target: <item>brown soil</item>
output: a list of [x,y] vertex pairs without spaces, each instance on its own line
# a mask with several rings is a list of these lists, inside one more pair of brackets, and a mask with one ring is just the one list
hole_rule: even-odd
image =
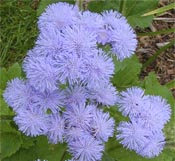
[[[161,84],[163,85],[174,79],[175,79],[175,50],[174,46],[169,48],[165,51],[160,54],[154,62],[150,64],[147,68],[142,71],[141,77],[144,78],[149,72],[154,71],[157,75],[157,77]],[[175,37],[174,33],[170,33],[168,34],[164,34],[153,36],[146,36],[138,37],[139,42],[138,47],[136,53],[142,63],[146,62],[151,56],[163,46],[167,43],[173,40]],[[167,12],[155,18],[154,18],[153,22],[150,27],[143,30],[139,29],[135,30],[138,32],[153,32],[162,30],[175,28],[175,15],[173,10],[171,10]],[[159,5],[161,7],[171,2],[169,1],[162,0]],[[172,88],[172,92],[175,98],[175,87],[173,90]]]

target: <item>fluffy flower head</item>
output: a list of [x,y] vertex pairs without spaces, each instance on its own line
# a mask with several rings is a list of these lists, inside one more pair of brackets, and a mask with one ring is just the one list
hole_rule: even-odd
[[48,116],[41,111],[35,108],[31,107],[27,108],[29,109],[25,109],[19,112],[17,116],[14,117],[14,120],[15,122],[18,126],[20,131],[21,131],[26,134],[24,135],[30,136],[34,136],[43,135],[47,133],[48,129]]
[[78,12],[78,8],[75,6],[71,5],[67,3],[60,3],[62,2],[58,3],[52,4],[48,6],[43,14],[39,17],[38,26],[41,31],[42,31],[42,29],[47,27],[49,26],[53,26],[55,28],[61,29],[60,30],[69,25],[71,25],[75,23],[77,19]]
[[80,139],[74,142],[71,142],[68,144],[70,153],[72,154],[74,158],[78,161],[94,161],[101,160],[102,156],[102,151],[104,151],[104,146],[101,142],[96,140],[92,137],[88,136],[90,137],[84,137],[78,138]]

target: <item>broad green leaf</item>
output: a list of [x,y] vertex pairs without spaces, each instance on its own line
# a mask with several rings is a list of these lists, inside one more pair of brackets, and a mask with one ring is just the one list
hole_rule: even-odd
[[9,115],[13,116],[14,115],[14,111],[13,113],[12,109],[9,108],[9,107],[3,99],[4,98],[0,98],[0,116],[4,115],[8,115],[9,117]]
[[6,87],[7,82],[12,79],[16,77],[21,77],[22,72],[21,71],[21,66],[17,63],[13,64],[12,67],[11,65],[7,71],[5,68],[0,68],[0,89],[4,90]]
[[112,83],[116,86],[118,90],[122,90],[128,87],[136,85],[139,83],[139,79],[138,75],[140,74],[141,66],[141,64],[139,62],[137,57],[135,56],[133,56],[133,57],[125,59],[125,60],[121,62],[116,60],[114,61],[115,63],[115,73],[113,78],[112,79]]
[[143,14],[143,16],[147,16],[156,14],[160,14],[167,11],[167,10],[174,9],[175,9],[175,3],[170,3],[172,4],[169,4],[157,9],[147,13]]
[[3,90],[0,89],[0,116],[3,115],[14,115],[14,113],[11,108],[7,105],[3,98]]
[[67,151],[66,153],[67,148],[66,144],[59,144],[53,145],[55,144],[50,144],[48,143],[48,139],[46,137],[42,136],[41,136],[37,138],[36,146],[38,158],[43,159],[45,159],[51,161],[58,161],[65,160],[71,157],[67,154]]
[[175,153],[173,153],[173,151],[166,149],[164,149],[162,153],[157,157],[151,159],[149,158],[145,158],[141,156],[140,156],[133,151],[128,150],[125,148],[120,144],[118,142],[115,138],[111,138],[108,142],[107,144],[106,142],[106,153],[112,158],[116,161],[173,161],[174,158],[175,160]]
[[175,88],[175,79],[167,83],[166,84],[165,86],[170,89],[171,89]]
[[102,0],[92,0],[94,1],[90,1],[88,4],[88,10],[93,11],[91,12],[96,12],[100,13],[104,11],[104,10],[108,10],[111,9],[119,11],[120,1],[121,0],[114,0],[110,1]]
[[9,109],[9,107],[6,103],[3,98],[3,90],[0,89],[0,116],[5,115],[14,115],[14,113],[10,107]]
[[9,68],[7,73],[8,77],[9,81],[10,80],[16,77],[21,77],[22,72],[21,71],[21,66],[17,63],[14,64],[10,67]]
[[73,0],[41,0],[39,4],[39,6],[37,10],[37,16],[40,16],[43,11],[44,13],[44,11],[48,5],[52,4],[53,3],[61,2],[65,2],[73,4],[76,2]]
[[27,149],[21,148],[16,152],[16,153],[11,156],[7,158],[5,158],[1,161],[34,161],[38,159],[36,152],[36,148],[34,146]]
[[9,120],[2,120],[1,118],[0,127],[0,132],[5,133],[16,133],[20,134],[20,132],[15,129],[15,128],[11,126],[11,122],[13,121]]
[[129,24],[133,25],[131,26],[134,27],[139,26],[137,27],[143,28],[147,27],[151,24],[153,17],[152,16],[144,17],[144,20],[143,17],[140,16],[140,14],[138,15],[132,15],[127,17]]
[[21,148],[27,149],[32,147],[33,145],[34,147],[34,138],[27,136],[23,134],[22,137],[22,143]]
[[111,157],[106,153],[104,153],[102,159],[102,161],[115,161],[115,159]]
[[114,0],[110,1],[104,0],[94,0],[96,1],[91,1],[88,5],[88,9],[95,12],[101,12],[104,10],[112,10],[110,9],[116,10],[122,13],[128,20],[132,27],[137,27],[135,26],[142,27],[147,27],[151,24],[153,16],[143,17],[141,16],[146,12],[148,12],[156,8],[157,8],[159,0]]
[[157,95],[159,95],[163,97],[168,100],[168,104],[169,102],[170,104],[173,108],[175,104],[174,103],[174,99],[170,90],[165,86],[160,85],[160,84],[158,80],[156,75],[152,72],[146,77],[145,78],[143,82],[144,84],[143,88],[144,87],[146,94]]
[[2,158],[3,158],[11,156],[13,154],[18,151],[22,143],[22,141],[21,136],[17,133],[1,133],[1,136],[0,140],[1,138]]

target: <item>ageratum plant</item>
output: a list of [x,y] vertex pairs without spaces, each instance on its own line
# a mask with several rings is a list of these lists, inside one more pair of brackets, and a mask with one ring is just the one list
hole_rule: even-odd
[[[28,136],[37,136],[44,135],[48,137],[48,142],[54,144],[67,142],[67,151],[72,155],[72,161],[101,161],[106,143],[111,136],[112,138],[116,130],[116,141],[119,140],[123,147],[134,151],[139,155],[148,158],[152,158],[159,155],[164,148],[165,142],[165,137],[163,131],[165,124],[169,121],[171,113],[171,109],[166,100],[159,96],[146,95],[141,87],[134,87],[128,88],[124,91],[118,92],[111,82],[115,69],[113,58],[114,57],[121,61],[132,56],[137,46],[136,34],[127,21],[126,18],[116,11],[110,10],[99,14],[88,11],[79,11],[78,7],[65,3],[56,3],[48,6],[44,13],[39,17],[38,26],[40,32],[33,49],[29,50],[23,64],[23,69],[26,74],[26,79],[22,79],[16,78],[10,81],[3,95],[6,102],[12,107],[16,114],[14,120],[21,132]],[[119,110],[123,116],[128,117],[128,121],[122,121],[115,128],[115,122],[108,112],[104,112],[103,108],[109,108],[117,104]],[[110,50],[107,53],[104,49],[104,45],[110,46]]]

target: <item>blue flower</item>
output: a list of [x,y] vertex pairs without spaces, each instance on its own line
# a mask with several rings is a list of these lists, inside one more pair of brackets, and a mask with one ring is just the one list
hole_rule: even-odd
[[26,73],[26,76],[29,81],[30,84],[37,90],[41,92],[43,92],[46,90],[48,90],[53,91],[57,89],[58,75],[58,73],[56,69],[51,65],[51,61],[50,59],[43,56],[34,56],[34,54],[30,54],[30,51],[25,59],[23,64],[23,68]]
[[98,54],[95,54],[93,58],[85,64],[86,66],[87,71],[86,76],[87,81],[85,81],[89,84],[94,84],[94,82],[99,82],[99,83],[103,81],[105,82],[109,82],[110,79],[114,73],[114,64],[111,58],[106,55],[102,50],[99,50]]
[[164,148],[165,144],[165,138],[163,134],[163,132],[159,131],[161,132],[151,135],[151,138],[150,136],[149,140],[145,145],[144,147],[139,149],[138,151],[137,149],[137,153],[142,156],[148,158],[152,158],[157,156],[161,153]]
[[52,27],[57,28],[61,30],[65,28],[63,27],[67,27],[66,26],[74,24],[77,20],[78,12],[78,7],[72,5],[67,3],[63,3],[59,2],[59,3],[52,4],[47,7],[44,13],[39,17],[38,26],[41,31],[49,26],[54,26]]
[[76,105],[80,105],[86,102],[87,97],[88,99],[88,95],[87,91],[83,85],[76,85],[72,86],[70,85],[66,90],[65,94],[66,96],[66,104],[71,106]]
[[84,76],[81,74],[83,73],[85,69],[83,67],[83,59],[79,58],[78,57],[78,56],[66,53],[62,53],[54,59],[52,65],[57,71],[57,75],[59,79],[59,81],[63,84],[69,83],[71,85],[75,83],[77,83],[77,84],[82,80]]
[[33,105],[37,106],[38,105],[37,98],[37,92],[25,81],[21,79],[16,78],[8,82],[6,90],[4,92],[3,96],[8,105],[13,108],[13,110],[17,113],[23,110],[28,106]]
[[75,141],[73,141],[68,144],[69,150],[69,152],[74,156],[72,157],[78,161],[94,161],[101,160],[102,156],[102,152],[104,151],[104,147],[103,143],[100,142],[102,141],[99,141],[90,136],[84,136],[86,137],[82,137]]
[[65,133],[64,137],[67,143],[75,141],[84,136],[87,136],[91,134],[86,130],[83,129],[79,127],[75,127],[77,126],[75,125],[71,127],[66,127],[65,129]]
[[91,124],[90,125],[93,115],[93,114],[95,110],[96,106],[92,105],[89,105],[85,106],[85,104],[80,104],[82,105],[77,105],[71,106],[66,108],[66,110],[63,115],[65,119],[66,124],[68,128],[73,127],[78,127],[84,129],[85,129],[85,130],[90,128]]
[[94,115],[91,127],[92,129],[91,134],[92,132],[92,134],[96,139],[105,141],[106,143],[108,140],[108,138],[113,136],[114,128],[114,120],[111,118],[110,117],[109,113],[103,113],[103,111],[98,109],[97,109]]
[[169,104],[168,104],[166,99],[165,99],[160,96],[149,96],[149,100],[153,107],[155,108],[153,109],[159,111],[156,113],[159,113],[159,117],[161,117],[161,121],[164,126],[170,119],[171,115],[171,108]]
[[103,45],[108,44],[106,43],[110,43],[111,33],[112,32],[104,27],[102,28],[100,28],[97,33],[97,42],[102,44]]
[[116,11],[109,10],[111,11],[106,11],[103,13],[103,17],[106,24],[106,28],[111,31],[111,36],[110,41],[112,45],[112,49],[113,51],[116,55],[119,60],[122,60],[126,58],[131,56],[134,53],[137,46],[136,34],[135,34],[133,29],[131,27],[127,22],[126,18]]
[[93,100],[97,102],[97,103],[101,103],[103,105],[112,106],[116,104],[117,96],[117,92],[114,86],[113,87],[111,83],[107,83],[100,81],[102,82],[96,83],[98,82],[94,82],[94,84],[91,84],[87,86],[89,91],[89,97],[92,102]]
[[59,54],[61,52],[62,48],[62,39],[61,34],[59,30],[54,28],[49,27],[47,28],[40,33],[38,37],[36,43],[36,47],[34,48],[37,48],[39,53],[41,53],[43,55],[48,56],[48,55],[50,56],[55,54]]
[[96,35],[93,33],[85,29],[86,28],[78,25],[74,25],[72,26],[66,27],[62,34],[63,40],[63,51],[70,53],[71,53],[78,56],[79,57],[88,57],[90,55],[95,55],[93,54],[97,53]]
[[104,26],[104,23],[103,18],[100,14],[91,12],[89,11],[83,11],[85,12],[81,12],[79,15],[80,18],[79,19],[77,23],[87,29],[91,32],[92,32],[96,34],[99,30],[100,29]]
[[38,98],[36,98],[41,109],[44,109],[42,110],[47,111],[47,109],[50,109],[53,113],[57,113],[60,109],[62,107],[65,105],[65,93],[63,91],[59,90],[56,90],[51,92],[49,91],[44,91],[43,93],[39,93],[38,96]]
[[168,111],[163,111],[164,107],[165,106],[160,107],[162,106],[156,106],[158,105],[157,103],[159,102],[154,102],[154,103],[152,102],[148,99],[142,107],[139,115],[131,118],[131,120],[135,120],[136,121],[146,129],[147,129],[153,132],[157,132],[158,130],[158,132],[163,129],[165,124],[168,121],[164,119],[166,114],[167,113],[163,113]]
[[135,116],[139,116],[141,111],[142,111],[142,107],[144,106],[144,102],[147,98],[148,97],[144,96],[144,90],[140,89],[142,88],[136,87],[132,87],[127,89],[126,90],[121,92],[121,93],[118,94],[117,103],[117,104],[119,107],[119,111],[121,111],[124,116],[130,116],[130,118],[134,117]]
[[145,146],[145,145],[149,140],[148,141],[150,134],[151,136],[151,132],[146,129],[145,129],[139,124],[135,122],[120,122],[118,128],[117,126],[117,130],[118,134],[116,136],[119,141],[120,139],[120,143],[125,147],[128,149],[137,151]]
[[15,123],[18,125],[20,131],[21,131],[26,134],[24,135],[30,136],[34,136],[43,135],[47,133],[48,129],[48,117],[47,115],[43,113],[44,112],[35,107],[28,107],[28,109],[24,109],[19,112],[14,118]]
[[124,24],[127,23],[127,19],[123,16],[119,12],[111,10],[107,10],[109,11],[105,11],[102,13],[104,24],[105,24],[105,28],[111,30],[111,29],[115,29],[119,24],[120,26],[120,23]]
[[60,113],[57,113],[49,115],[48,131],[46,135],[47,135],[48,138],[50,143],[57,144],[58,142],[62,143],[63,142],[63,138],[65,125],[64,118],[63,118],[58,114]]
[[136,36],[132,28],[127,24],[119,24],[117,28],[117,29],[112,30],[112,34],[111,32],[112,37],[111,38],[112,50],[116,55],[118,59],[122,61],[124,59],[130,57],[134,54],[135,50],[136,50],[137,44]]

